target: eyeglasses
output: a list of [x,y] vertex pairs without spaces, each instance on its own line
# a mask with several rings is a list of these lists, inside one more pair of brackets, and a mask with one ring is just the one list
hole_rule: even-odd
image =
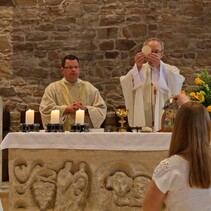
[[70,70],[75,69],[79,69],[79,66],[68,66],[66,67],[64,67],[62,68]]
[[150,52],[153,53],[158,54],[163,52],[163,50],[159,51],[161,50],[157,50]]

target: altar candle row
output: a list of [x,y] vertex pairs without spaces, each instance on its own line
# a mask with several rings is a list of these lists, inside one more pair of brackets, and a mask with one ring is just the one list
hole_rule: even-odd
[[[58,110],[53,110],[51,111],[50,122],[52,124],[59,124],[60,122],[60,111]],[[84,125],[84,118],[85,114],[84,110],[79,109],[79,110],[76,111],[76,114],[75,123],[78,124]],[[25,120],[25,124],[34,124],[34,110],[29,109],[29,110],[26,111]]]

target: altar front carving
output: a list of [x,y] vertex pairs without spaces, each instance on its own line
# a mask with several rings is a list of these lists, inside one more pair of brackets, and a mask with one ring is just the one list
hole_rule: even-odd
[[[152,172],[157,163],[167,156],[167,150],[164,150],[168,147],[170,134],[163,136],[164,142],[166,141],[166,145],[161,147],[165,148],[158,151],[131,150],[121,149],[120,145],[118,150],[111,150],[110,141],[117,141],[116,138],[123,138],[124,145],[124,138],[128,138],[128,148],[130,149],[130,142],[140,140],[141,143],[143,137],[138,134],[131,134],[129,135],[125,133],[126,137],[122,134],[115,135],[111,134],[110,139],[105,140],[109,143],[104,142],[105,135],[102,140],[98,139],[99,134],[87,134],[87,144],[92,146],[93,150],[89,149],[81,149],[84,147],[79,147],[80,141],[78,143],[77,149],[66,149],[58,147],[35,149],[30,147],[26,142],[26,148],[15,146],[9,148],[9,180],[10,185],[9,200],[10,210],[30,210],[39,211],[37,210],[72,211],[133,211],[140,210],[144,194],[149,184]],[[72,135],[56,134],[67,141],[76,138]],[[10,136],[8,141],[10,146],[17,142],[13,141]],[[20,134],[24,139],[31,134]],[[96,146],[91,140],[96,137]],[[98,149],[100,144],[106,150]],[[36,135],[32,134],[32,139],[36,139]],[[41,138],[38,134],[37,137]]]

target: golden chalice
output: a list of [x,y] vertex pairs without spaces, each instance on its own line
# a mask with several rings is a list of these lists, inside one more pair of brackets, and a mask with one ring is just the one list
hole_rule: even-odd
[[118,108],[114,110],[116,111],[115,112],[118,117],[120,117],[119,123],[121,124],[120,129],[119,127],[119,132],[127,132],[127,131],[124,126],[124,123],[127,121],[124,120],[125,116],[126,118],[128,114],[128,110],[124,108]]

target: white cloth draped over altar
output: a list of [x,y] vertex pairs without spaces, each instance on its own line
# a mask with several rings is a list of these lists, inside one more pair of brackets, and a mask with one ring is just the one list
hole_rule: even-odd
[[108,150],[147,151],[151,151],[168,150],[170,142],[171,137],[171,133],[164,133],[160,132],[154,133],[132,133],[124,132],[126,133],[103,132],[74,133],[69,132],[59,133],[35,132],[24,133],[22,132],[14,132],[8,134],[4,139],[1,145],[1,149],[10,148],[40,149],[44,149],[48,148],[53,149],[55,148],[60,149],[74,149],[97,150]]

